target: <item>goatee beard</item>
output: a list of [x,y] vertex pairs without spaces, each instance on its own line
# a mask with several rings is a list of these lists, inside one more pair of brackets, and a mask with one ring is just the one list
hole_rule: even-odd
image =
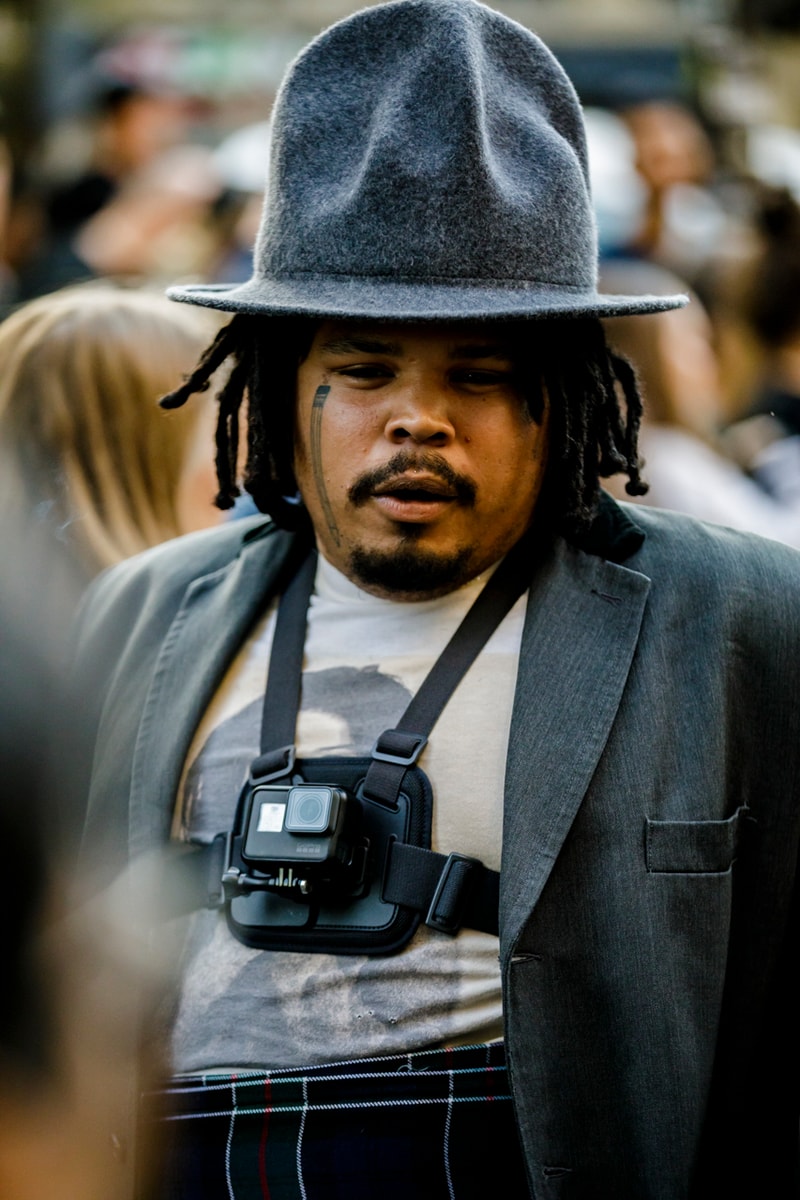
[[468,546],[446,554],[434,553],[417,545],[418,526],[410,526],[397,550],[392,552],[356,547],[350,552],[350,573],[355,582],[368,591],[398,599],[430,599],[454,591],[470,580],[477,573],[469,568],[473,553]]

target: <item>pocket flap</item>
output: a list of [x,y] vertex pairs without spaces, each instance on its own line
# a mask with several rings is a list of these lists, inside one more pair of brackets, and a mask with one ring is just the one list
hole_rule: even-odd
[[727,820],[686,822],[646,820],[646,864],[649,872],[718,873],[728,871],[736,859],[742,827],[749,810],[743,805]]

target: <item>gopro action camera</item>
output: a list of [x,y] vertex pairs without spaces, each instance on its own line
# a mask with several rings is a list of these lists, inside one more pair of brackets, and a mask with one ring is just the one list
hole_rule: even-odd
[[345,885],[354,862],[352,831],[357,803],[344,789],[325,785],[303,783],[292,785],[257,785],[252,789],[243,834],[241,857],[247,866],[266,876],[265,886],[277,888],[298,886],[304,895],[326,885]]

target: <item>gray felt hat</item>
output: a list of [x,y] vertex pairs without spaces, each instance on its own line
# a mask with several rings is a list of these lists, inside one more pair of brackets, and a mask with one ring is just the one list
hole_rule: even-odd
[[360,11],[329,28],[307,46],[287,71],[273,110],[269,179],[251,279],[245,283],[172,287],[168,293],[173,299],[229,311],[258,314],[402,320],[607,316],[658,311],[681,306],[685,297],[601,295],[597,290],[597,240],[590,192],[582,111],[572,84],[550,51],[528,29],[474,0],[399,0]]

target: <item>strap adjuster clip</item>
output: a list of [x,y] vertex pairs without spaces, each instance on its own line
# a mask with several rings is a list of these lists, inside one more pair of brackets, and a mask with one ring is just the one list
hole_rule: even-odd
[[[416,763],[428,740],[427,736],[420,734],[407,734],[400,731],[390,730],[380,735],[376,740],[370,753],[373,760],[406,767],[410,766]],[[394,734],[405,739],[409,743],[413,743],[411,750],[405,754],[393,753],[379,749],[382,738],[387,734]]]
[[281,778],[293,771],[296,755],[296,746],[291,744],[261,755],[252,762],[250,769],[250,781],[254,784],[264,784],[276,779]]
[[474,868],[483,866],[479,859],[457,853],[451,853],[445,862],[425,919],[425,924],[444,933],[452,935],[457,933],[462,924],[464,904]]

